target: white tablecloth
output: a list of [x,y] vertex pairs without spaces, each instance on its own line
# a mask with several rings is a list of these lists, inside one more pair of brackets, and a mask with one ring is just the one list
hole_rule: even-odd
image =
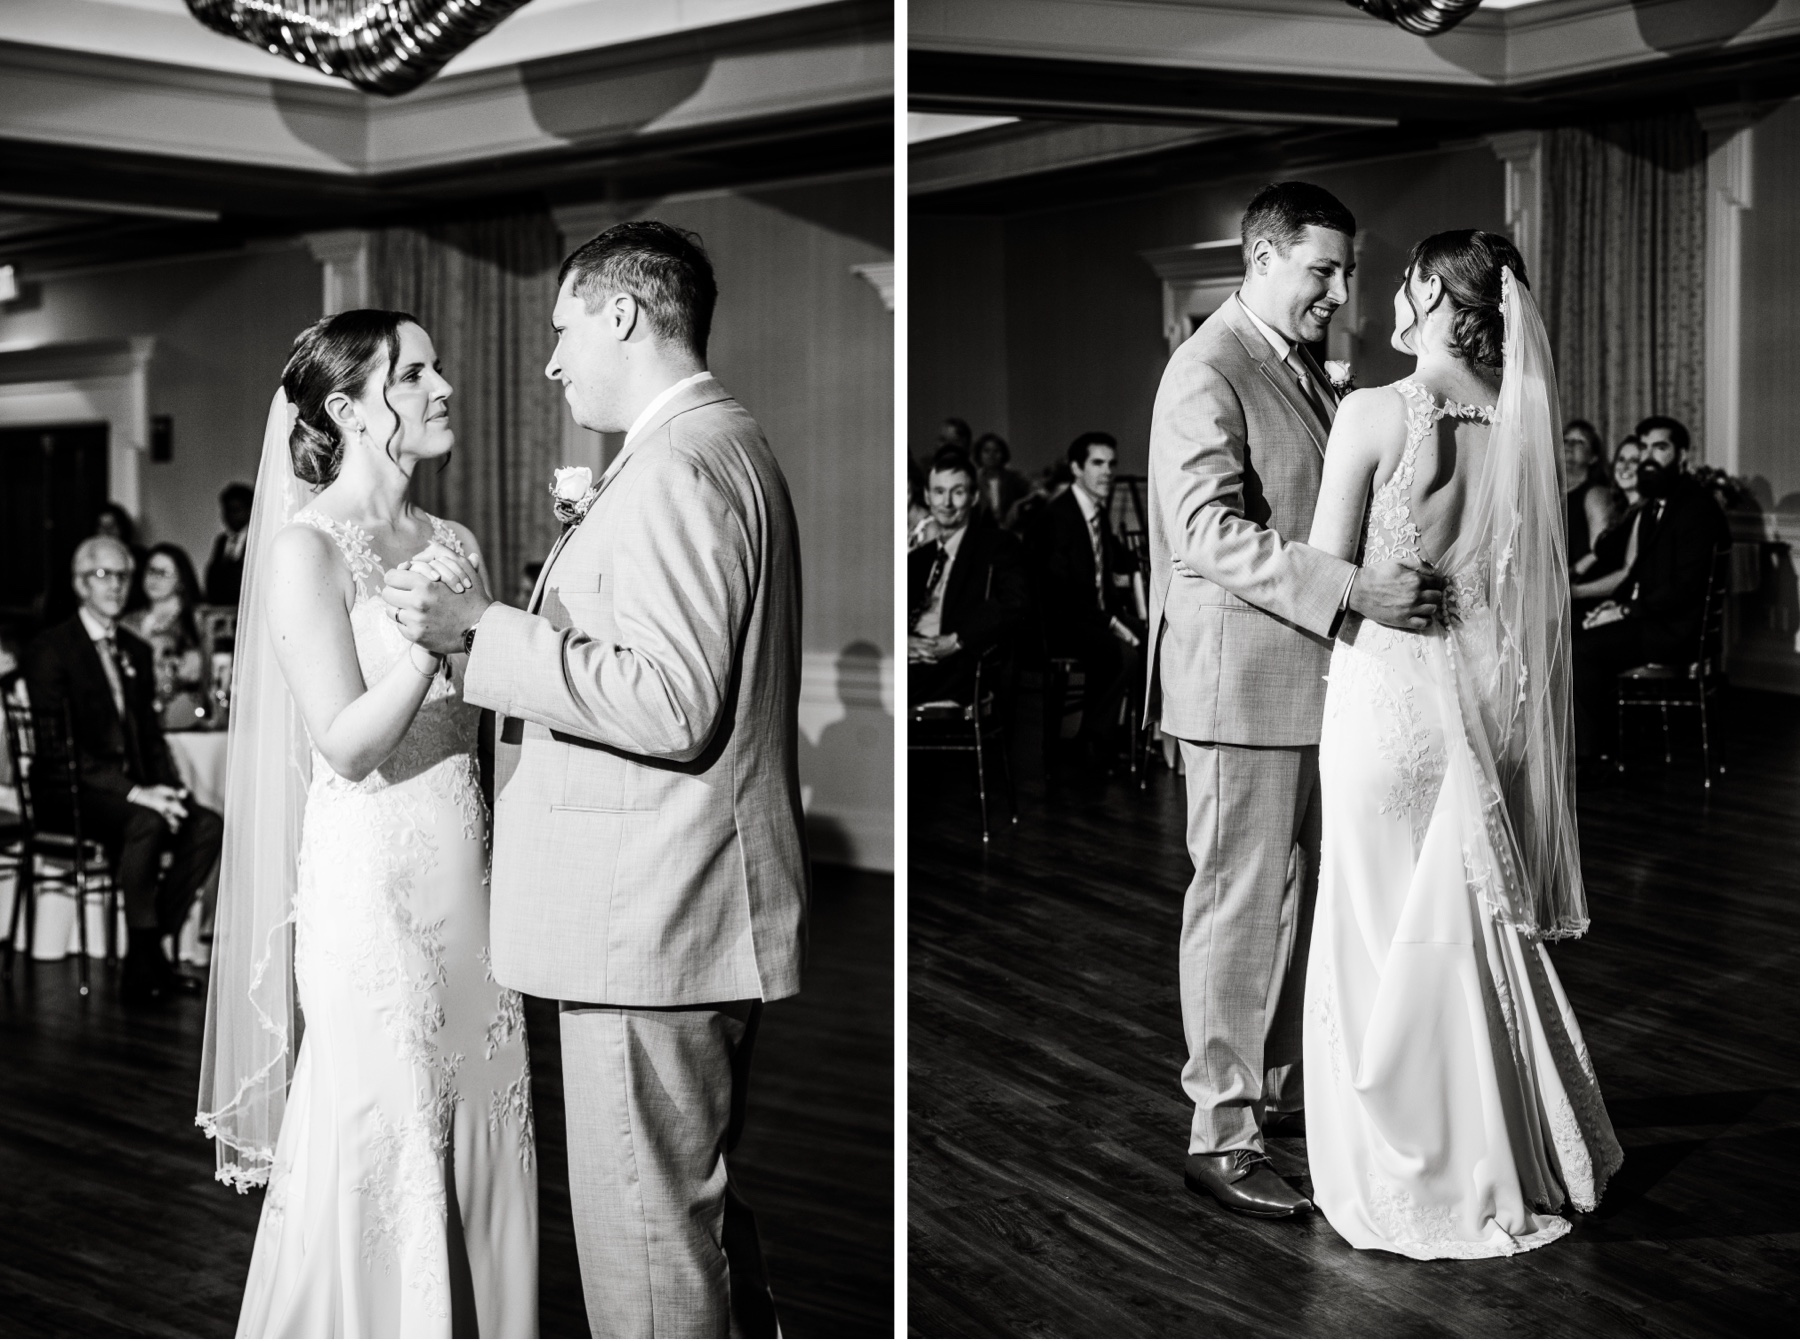
[[[166,738],[177,769],[196,803],[223,816],[224,806],[228,733],[221,730],[170,732]],[[216,867],[202,887],[177,939],[176,954],[182,961],[203,965],[209,961],[209,945],[201,940],[202,932],[210,936],[217,896],[218,871]]]
[[226,731],[171,731],[166,738],[177,769],[196,802],[200,805],[222,815],[224,806],[226,753],[228,740]]

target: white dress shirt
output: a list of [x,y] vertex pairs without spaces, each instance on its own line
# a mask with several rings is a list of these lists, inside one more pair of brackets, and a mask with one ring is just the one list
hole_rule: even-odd
[[1092,498],[1077,480],[1071,487],[1078,506],[1087,525],[1094,560],[1096,597],[1101,609],[1105,608],[1104,581],[1104,553],[1101,529],[1105,524],[1098,501]]
[[708,370],[702,370],[667,387],[650,401],[636,418],[627,433],[623,446],[628,449],[641,432],[667,403],[684,389],[697,384],[711,375]]
[[926,606],[917,619],[912,632],[919,637],[940,637],[945,590],[960,546],[969,528],[965,525],[946,537],[941,536],[939,541],[945,552],[945,559],[937,582],[932,589]]

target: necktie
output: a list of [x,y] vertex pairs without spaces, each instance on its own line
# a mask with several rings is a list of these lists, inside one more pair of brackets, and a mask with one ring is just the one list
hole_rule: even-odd
[[940,539],[936,546],[936,550],[924,589],[922,601],[918,608],[913,612],[913,621],[915,625],[920,617],[930,609],[937,596],[937,589],[946,569],[948,561],[948,548]]
[[1328,418],[1321,398],[1313,386],[1313,380],[1302,358],[1298,347],[1290,347],[1287,357],[1284,361],[1296,378],[1303,396],[1323,418]]
[[1104,609],[1104,585],[1105,575],[1104,548],[1101,534],[1099,514],[1097,510],[1087,518],[1091,549],[1093,553],[1095,574],[1095,587],[1097,603]]
[[123,679],[127,671],[119,652],[115,637],[109,633],[100,642],[104,670],[113,702],[122,724],[127,716]]
[[142,781],[144,774],[136,721],[128,708],[125,693],[125,681],[136,676],[129,661],[121,655],[115,636],[108,634],[101,642],[103,663],[111,672],[108,676],[110,690],[118,713],[127,756],[127,774],[134,781]]

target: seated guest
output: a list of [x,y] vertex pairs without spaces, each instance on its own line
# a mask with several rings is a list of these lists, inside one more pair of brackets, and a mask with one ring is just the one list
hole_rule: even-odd
[[1616,677],[1625,670],[1652,663],[1684,668],[1696,658],[1714,549],[1730,543],[1730,526],[1710,491],[1684,473],[1690,435],[1682,423],[1665,416],[1651,416],[1638,425],[1636,435],[1644,445],[1635,483],[1645,503],[1633,521],[1633,557],[1615,597],[1589,613],[1573,639],[1575,714],[1580,755],[1609,754],[1616,745]]
[[946,699],[965,700],[972,691],[975,665],[981,654],[1018,629],[1029,613],[1028,587],[1015,538],[975,511],[976,473],[967,456],[951,447],[939,451],[927,479],[927,498],[936,530],[935,539],[912,550],[908,557],[908,704]]
[[957,450],[968,456],[972,449],[972,432],[967,422],[957,417],[950,417],[941,422],[937,435],[936,449],[941,451],[947,448]]
[[1643,450],[1635,435],[1626,436],[1614,451],[1612,467],[1613,482],[1608,507],[1613,520],[1593,537],[1591,551],[1570,563],[1573,586],[1572,615],[1577,625],[1604,600],[1612,596],[1624,581],[1636,557],[1637,516],[1643,504],[1637,489],[1637,467]]
[[1567,513],[1568,558],[1572,567],[1591,551],[1591,542],[1616,519],[1611,482],[1599,434],[1587,420],[1573,419],[1565,427],[1563,435]]
[[1031,492],[1031,482],[1024,474],[1010,467],[1010,448],[1003,437],[991,432],[982,435],[976,444],[974,458],[978,471],[978,506],[993,520],[1004,527],[1016,503]]
[[926,542],[936,538],[936,528],[931,519],[931,511],[925,500],[926,491],[925,476],[909,452],[906,487],[906,524],[908,552]]
[[[72,723],[71,760],[46,762],[51,771],[72,764],[76,771],[85,833],[104,845],[124,903],[130,939],[121,982],[121,995],[132,1004],[145,1004],[176,990],[199,990],[194,980],[179,977],[162,951],[161,939],[179,931],[194,897],[218,860],[223,835],[220,816],[189,801],[152,706],[154,668],[151,648],[118,623],[132,574],[131,555],[122,542],[96,535],[76,548],[72,583],[81,603],[76,616],[43,632],[27,649],[24,669],[35,714],[49,721]],[[73,819],[58,809],[56,785],[44,787],[43,819],[48,828],[67,828]]]
[[1117,455],[1115,438],[1101,431],[1077,436],[1067,453],[1074,485],[1047,503],[1036,515],[1026,544],[1038,580],[1048,654],[1077,659],[1085,672],[1081,745],[1093,762],[1106,766],[1116,755],[1115,733],[1120,705],[1137,662],[1131,652],[1143,643],[1133,595],[1132,579],[1139,566],[1109,524],[1109,506]]
[[216,539],[207,567],[205,591],[207,604],[234,606],[239,602],[244,558],[244,547],[253,507],[254,491],[250,486],[240,483],[227,484],[219,496],[221,519],[225,529]]
[[150,547],[120,623],[143,639],[152,649],[155,667],[153,705],[165,730],[190,729],[203,714],[207,688],[207,670],[195,609],[201,595],[191,561],[182,547],[166,542]]

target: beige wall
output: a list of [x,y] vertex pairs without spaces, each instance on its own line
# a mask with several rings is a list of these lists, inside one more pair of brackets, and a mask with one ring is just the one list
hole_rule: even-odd
[[37,309],[0,317],[0,347],[149,335],[157,340],[147,376],[149,413],[173,417],[173,460],[159,465],[141,457],[138,520],[145,542],[171,541],[187,548],[200,574],[219,526],[217,493],[231,479],[254,482],[268,407],[294,336],[320,314],[321,269],[299,244],[273,251],[110,269],[44,281]]
[[[1078,432],[1100,428],[1118,435],[1123,470],[1144,472],[1151,407],[1168,351],[1162,331],[1161,286],[1141,251],[1236,236],[1243,206],[1267,178],[1260,175],[1209,186],[1177,187],[1155,195],[987,221],[914,219],[910,439],[913,445],[946,413],[978,419],[985,403],[1009,425],[1015,464],[1032,473],[1059,455]],[[1500,161],[1483,146],[1298,174],[1335,192],[1358,218],[1362,322],[1354,365],[1360,385],[1378,385],[1404,375],[1409,362],[1389,348],[1392,294],[1411,243],[1432,232],[1451,227],[1504,228],[1504,187]],[[984,227],[1000,233],[1002,311],[995,316],[989,252],[980,245]],[[931,338],[939,330],[979,333],[979,338]],[[933,270],[961,277],[956,283],[927,281]],[[1005,349],[1002,372],[989,352],[996,343]]]

